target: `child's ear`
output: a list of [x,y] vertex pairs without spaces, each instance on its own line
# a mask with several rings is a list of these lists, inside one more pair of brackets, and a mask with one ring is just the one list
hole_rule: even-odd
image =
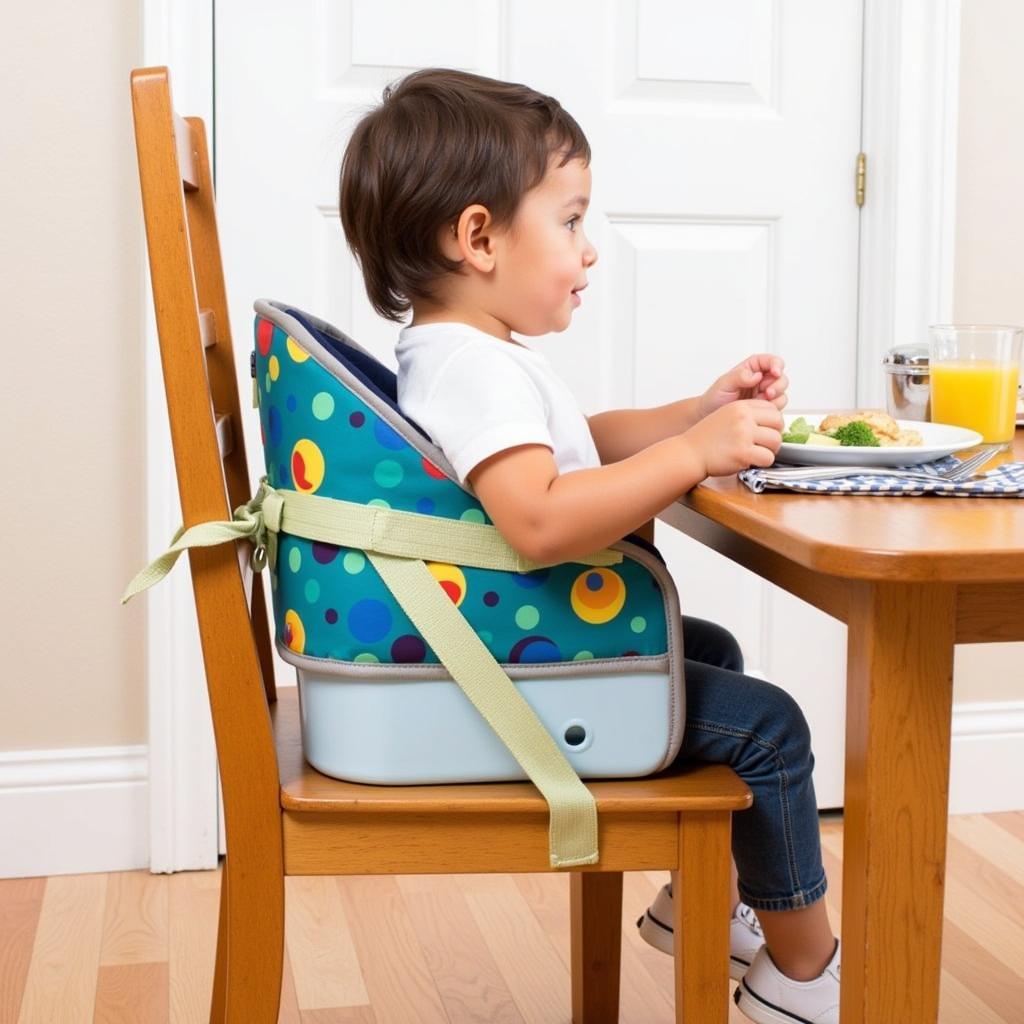
[[488,273],[493,270],[495,261],[494,226],[490,213],[485,206],[475,204],[464,209],[458,222],[454,227],[456,247],[458,251],[456,257],[464,260],[471,266],[483,273]]

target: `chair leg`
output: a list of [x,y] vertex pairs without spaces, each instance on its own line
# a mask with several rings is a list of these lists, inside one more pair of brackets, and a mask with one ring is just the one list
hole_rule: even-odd
[[221,870],[220,905],[217,938],[215,970],[211,1003],[210,1024],[224,1024],[226,1008],[225,998],[226,956],[228,931],[227,918],[228,896],[228,880],[227,861],[225,857]]
[[675,939],[675,1017],[677,1024],[725,1024],[728,1020],[729,899],[731,816],[729,812],[693,812],[679,815],[679,879],[673,890],[673,924]]
[[571,911],[572,1024],[614,1024],[618,1021],[619,1007],[621,937],[621,916],[623,877],[621,872],[572,872],[570,887]]
[[283,969],[284,939],[284,880],[278,865],[263,863],[256,857],[243,865],[230,855],[225,857],[217,947],[217,958],[211,1007],[211,1024],[276,1024],[279,1012]]

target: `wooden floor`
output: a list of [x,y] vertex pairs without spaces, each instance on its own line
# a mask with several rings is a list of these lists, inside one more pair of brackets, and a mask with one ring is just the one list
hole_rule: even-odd
[[[287,879],[287,950],[280,1021],[295,1024],[439,1024],[473,1021],[511,1024],[567,1024],[569,1020],[569,965],[568,878],[563,875],[467,875]],[[93,1021],[189,1024],[207,1020],[218,909],[219,871],[156,876],[141,871],[0,881],[0,1024],[55,1024]],[[951,817],[940,1021],[944,1024],[1021,1024],[1024,1020],[1024,813]],[[640,941],[633,925],[667,875],[638,873],[626,876],[624,893],[621,1021],[637,1024],[672,1022],[672,961]],[[842,825],[828,816],[822,820],[823,850],[831,887],[827,897],[836,931],[840,921]],[[730,1022],[746,1021],[733,1007]]]

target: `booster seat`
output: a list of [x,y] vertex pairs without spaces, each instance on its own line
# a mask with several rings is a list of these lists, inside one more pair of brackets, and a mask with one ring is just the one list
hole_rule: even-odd
[[331,324],[282,303],[256,302],[255,346],[250,363],[267,469],[258,493],[228,524],[206,524],[180,535],[147,579],[142,573],[128,594],[154,583],[187,544],[253,537],[255,567],[269,566],[277,651],[297,671],[304,756],[320,772],[355,782],[401,784],[533,779],[552,806],[552,864],[568,866],[597,860],[596,819],[592,799],[578,778],[641,776],[671,764],[681,746],[684,712],[681,618],[676,587],[658,550],[635,533],[592,555],[560,564],[530,563],[505,542],[468,484],[462,486],[443,453],[398,406],[395,374]]

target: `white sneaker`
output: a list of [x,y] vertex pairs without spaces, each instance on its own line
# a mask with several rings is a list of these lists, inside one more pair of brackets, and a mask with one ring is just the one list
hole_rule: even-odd
[[735,990],[734,997],[737,1006],[749,1019],[759,1024],[838,1024],[840,995],[840,945],[837,939],[833,956],[819,977],[803,982],[792,979],[782,973],[773,962],[766,948],[762,948]]
[[[755,912],[745,904],[740,901],[733,915],[730,926],[730,977],[737,981],[743,977],[764,942],[763,934]],[[665,884],[659,892],[654,902],[637,922],[640,936],[652,946],[670,955],[674,952],[672,888],[670,884]]]

